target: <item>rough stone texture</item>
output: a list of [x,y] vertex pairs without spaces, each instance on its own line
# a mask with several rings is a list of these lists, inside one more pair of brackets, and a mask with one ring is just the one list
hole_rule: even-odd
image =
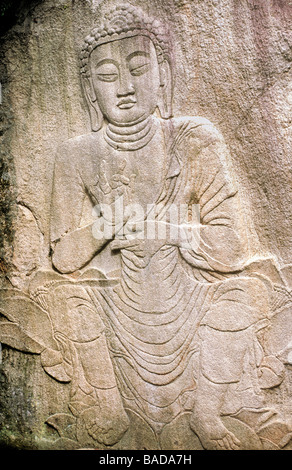
[[[292,377],[291,373],[292,243],[291,167],[292,49],[291,25],[292,4],[284,0],[162,0],[147,0],[130,2],[152,18],[160,19],[171,31],[164,39],[173,59],[173,84],[166,50],[157,35],[135,36],[127,33],[111,42],[95,33],[89,70],[83,67],[81,81],[79,57],[86,38],[112,8],[125,2],[84,0],[46,0],[21,9],[16,23],[1,37],[1,67],[2,103],[0,108],[1,142],[1,243],[0,340],[3,344],[0,372],[0,445],[40,449],[103,448],[126,449],[290,449]],[[163,241],[134,239],[129,225],[128,237],[120,238],[115,226],[113,240],[105,244],[92,236],[91,224],[98,218],[91,210],[97,202],[113,206],[116,197],[123,195],[127,203],[156,204],[160,186],[166,183],[165,192],[175,204],[201,204],[201,243],[185,247],[180,239]],[[135,77],[135,94],[114,87],[132,69],[143,67]],[[137,50],[149,53],[150,72],[141,62],[131,64],[130,54]],[[118,79],[113,63],[94,68],[94,64],[110,57],[118,63]],[[147,120],[139,122],[139,106],[146,110]],[[121,123],[126,124],[127,134],[121,140]],[[156,54],[162,44],[162,57],[158,66]],[[111,96],[126,100],[116,106]],[[156,215],[157,227],[162,216],[159,208]],[[86,78],[90,69],[94,88]],[[150,107],[158,104],[160,115]],[[128,104],[134,96],[138,104]]]

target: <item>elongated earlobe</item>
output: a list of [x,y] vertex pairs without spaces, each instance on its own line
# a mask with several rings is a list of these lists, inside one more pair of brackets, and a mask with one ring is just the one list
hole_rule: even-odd
[[171,68],[169,62],[165,60],[164,62],[159,65],[160,69],[160,82],[161,80],[160,89],[160,94],[159,98],[158,107],[160,114],[162,118],[167,119],[172,116],[172,108],[173,90],[172,77]]
[[103,122],[103,116],[100,110],[95,94],[92,84],[91,79],[87,77],[82,77],[82,82],[83,90],[88,108],[90,116],[91,125],[92,131],[97,131],[101,129]]

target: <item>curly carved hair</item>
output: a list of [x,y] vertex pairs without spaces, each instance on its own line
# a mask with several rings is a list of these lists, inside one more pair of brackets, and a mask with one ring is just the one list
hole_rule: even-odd
[[112,41],[126,37],[141,35],[149,37],[152,41],[156,50],[158,61],[160,63],[166,60],[171,64],[171,41],[169,32],[165,25],[158,20],[149,17],[141,10],[128,4],[115,7],[105,15],[102,23],[93,29],[89,35],[85,39],[80,56],[81,64],[81,74],[86,77],[90,77],[90,73],[88,65],[89,57],[92,51],[99,45]]

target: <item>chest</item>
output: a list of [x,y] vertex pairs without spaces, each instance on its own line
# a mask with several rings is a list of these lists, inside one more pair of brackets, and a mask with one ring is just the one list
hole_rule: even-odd
[[98,183],[97,188],[99,201],[104,201],[109,199],[112,201],[123,195],[125,204],[139,204],[145,207],[156,202],[161,192],[165,178],[167,155],[160,139],[156,138],[146,146],[141,149],[133,151],[117,151],[113,149],[108,150],[104,155],[99,164],[98,171]]
[[118,151],[105,144],[103,139],[96,148],[96,154],[92,155],[91,164],[83,165],[83,180],[85,184],[87,193],[94,204],[113,204],[118,198],[123,197],[124,204],[140,204],[145,211],[148,205],[162,201],[166,204],[170,200],[175,203],[187,203],[191,198],[194,177],[192,169],[185,164],[179,164],[179,160],[182,160],[181,155],[177,156],[167,152],[163,133],[157,132],[153,139],[141,149],[129,151]]

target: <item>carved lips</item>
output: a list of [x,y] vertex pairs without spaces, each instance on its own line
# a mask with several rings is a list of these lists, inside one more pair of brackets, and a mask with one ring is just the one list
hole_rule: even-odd
[[121,99],[117,104],[117,106],[121,109],[129,109],[133,107],[136,103],[136,100],[131,98],[126,98],[128,99]]

